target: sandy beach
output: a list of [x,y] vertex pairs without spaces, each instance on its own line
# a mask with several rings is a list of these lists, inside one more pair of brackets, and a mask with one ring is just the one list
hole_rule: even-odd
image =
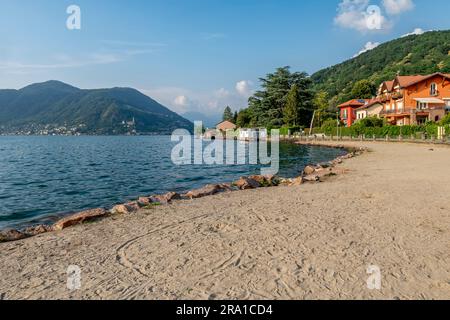
[[[348,146],[366,146],[372,151],[346,161],[340,167],[349,171],[322,183],[288,187],[278,187],[226,193],[190,201],[180,201],[168,206],[161,206],[130,215],[119,216],[15,242],[0,244],[0,299],[450,299],[450,183],[450,147],[433,145],[359,142],[348,142]],[[371,265],[380,266],[382,280],[381,290],[369,290],[367,286],[367,268]],[[67,269],[72,264],[81,268],[81,290],[67,290]]]

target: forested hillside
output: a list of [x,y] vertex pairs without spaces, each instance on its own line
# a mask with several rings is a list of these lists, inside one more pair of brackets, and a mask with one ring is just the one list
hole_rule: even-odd
[[365,79],[369,80],[377,86],[382,82],[387,80],[391,80],[398,74],[404,75],[425,74],[436,72],[450,73],[450,31],[437,31],[433,32],[428,32],[421,35],[413,35],[401,38],[382,44],[376,48],[350,60],[323,70],[319,71],[311,76],[314,84],[313,88],[317,91],[323,90],[327,92],[331,105],[346,101],[352,98],[351,92],[354,85],[357,81]]

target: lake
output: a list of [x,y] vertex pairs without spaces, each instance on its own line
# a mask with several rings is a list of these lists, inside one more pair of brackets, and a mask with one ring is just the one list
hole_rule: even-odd
[[[242,176],[259,173],[260,165],[227,165],[215,166],[196,165],[176,166],[171,162],[171,150],[176,143],[170,142],[170,136],[131,136],[109,137],[82,136],[78,137],[48,136],[15,136],[11,137],[3,136],[0,141],[0,229],[11,228],[18,228],[41,223],[51,222],[61,215],[97,207],[107,207],[143,196],[171,191],[182,192],[210,183],[231,182]],[[342,150],[322,147],[302,146],[286,143],[280,143],[280,168],[279,175],[285,177],[295,177],[308,164],[332,160],[345,152]]]

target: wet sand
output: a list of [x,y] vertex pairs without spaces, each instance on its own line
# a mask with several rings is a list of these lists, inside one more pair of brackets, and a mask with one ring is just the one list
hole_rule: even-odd
[[[190,201],[181,201],[126,216],[119,216],[15,242],[0,244],[0,299],[356,299],[450,299],[450,147],[412,144],[349,142],[350,146],[368,146],[372,151],[346,161],[340,167],[349,171],[322,183],[288,187],[279,187],[227,193]],[[368,290],[367,285],[367,268],[371,265],[380,266],[382,279],[381,290]],[[72,264],[81,268],[81,290],[67,290],[67,269]]]

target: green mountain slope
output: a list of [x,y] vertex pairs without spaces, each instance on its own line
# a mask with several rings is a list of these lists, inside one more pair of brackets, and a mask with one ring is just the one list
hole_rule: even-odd
[[31,85],[19,90],[0,90],[0,131],[5,132],[35,132],[50,128],[66,127],[77,128],[76,132],[92,134],[121,134],[133,132],[144,134],[169,133],[178,128],[192,129],[192,123],[136,90],[129,88],[120,88],[89,90],[82,90],[57,81],[50,81],[43,83]]
[[397,74],[405,75],[426,74],[437,72],[450,73],[450,31],[436,31],[418,35],[413,35],[388,42],[383,44],[372,50],[362,54],[357,57],[332,67],[319,71],[311,76],[316,90],[323,90],[327,92],[332,99],[332,103],[336,104],[353,98],[350,93],[355,82],[364,79],[369,79],[378,86],[381,82],[394,79]]

